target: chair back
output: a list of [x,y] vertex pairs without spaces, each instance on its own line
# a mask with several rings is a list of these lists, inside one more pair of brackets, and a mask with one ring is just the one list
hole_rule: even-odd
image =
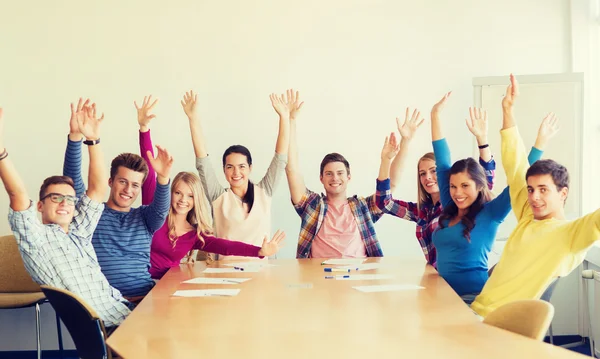
[[40,286],[36,283],[33,280],[25,268],[22,257],[21,257],[15,237],[12,235],[0,236],[0,293],[37,293],[41,292]]
[[550,326],[554,313],[554,307],[548,302],[541,300],[519,300],[504,305],[491,312],[483,321],[484,323],[538,340],[543,340],[547,331]]
[[111,354],[106,345],[106,331],[102,321],[94,310],[89,306],[77,295],[66,290],[48,286],[42,284],[41,288],[44,293],[58,315],[67,328],[72,338],[77,350],[79,356],[83,359],[97,359],[111,358]]
[[558,277],[554,279],[553,280],[546,289],[541,296],[540,299],[547,302],[550,302],[552,296],[560,277]]

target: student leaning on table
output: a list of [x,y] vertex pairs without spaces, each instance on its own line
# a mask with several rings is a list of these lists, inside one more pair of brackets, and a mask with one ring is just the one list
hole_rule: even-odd
[[[518,94],[518,83],[512,74],[511,83],[502,102],[503,116],[503,125],[501,133],[502,164],[505,170],[509,187],[512,207],[519,223],[509,237],[499,261],[481,293],[472,304],[472,309],[484,317],[497,308],[507,303],[518,300],[539,298],[554,278],[566,276],[582,262],[587,251],[600,237],[600,209],[576,220],[570,221],[565,219],[564,206],[569,192],[569,180],[567,168],[552,160],[539,160],[529,167],[525,149],[518,131],[513,113],[513,106]],[[551,124],[556,121],[552,113],[544,120]]]

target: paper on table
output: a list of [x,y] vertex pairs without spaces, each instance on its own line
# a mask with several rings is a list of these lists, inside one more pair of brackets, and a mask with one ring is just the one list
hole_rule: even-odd
[[368,270],[377,269],[382,267],[384,266],[380,263],[366,263],[362,264],[354,265],[349,265],[340,267],[336,267],[341,269],[360,270]]
[[363,258],[336,258],[334,259],[329,259],[325,261],[324,261],[320,264],[327,265],[348,265],[359,264],[363,263],[365,259]]
[[202,272],[205,273],[252,273],[259,272],[260,268],[258,267],[246,268],[245,267],[243,271],[233,268],[214,268],[210,267],[212,268],[207,268]]
[[203,290],[179,290],[174,293],[173,296],[188,297],[199,297],[220,296],[233,296],[237,295],[240,291],[240,289],[205,289]]
[[264,261],[252,261],[248,262],[232,263],[228,263],[222,264],[226,266],[237,267],[249,268],[250,267],[255,268],[253,267],[259,268],[276,266],[276,265],[268,263]]
[[337,276],[334,278],[337,280],[373,280],[390,279],[394,277],[393,275],[387,274],[355,274],[357,275]]
[[413,290],[417,290],[424,289],[424,287],[419,286],[411,284],[394,284],[390,285],[380,285],[362,286],[358,286],[352,287],[362,292],[379,292],[392,291]]
[[196,284],[237,284],[242,283],[251,279],[252,278],[217,278],[201,277],[197,277],[192,279],[183,282],[181,283]]

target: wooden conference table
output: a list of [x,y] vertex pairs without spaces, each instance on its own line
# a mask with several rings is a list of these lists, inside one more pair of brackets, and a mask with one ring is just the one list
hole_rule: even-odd
[[[481,323],[477,318],[432,267],[420,261],[408,261],[385,257],[366,261],[382,263],[382,268],[351,273],[356,274],[378,273],[395,275],[393,279],[356,281],[326,279],[321,260],[271,260],[276,266],[264,268],[257,273],[202,274],[207,265],[203,263],[171,269],[107,341],[108,345],[125,359],[142,358],[304,358],[520,358],[586,358],[574,352],[530,339]],[[177,290],[208,288],[242,289],[238,296],[189,298],[171,296]],[[425,289],[372,293],[363,293],[351,287],[360,285],[391,284],[417,284]],[[231,285],[181,284],[182,281],[201,276],[253,278],[247,282]],[[222,262],[212,267],[224,267]]]

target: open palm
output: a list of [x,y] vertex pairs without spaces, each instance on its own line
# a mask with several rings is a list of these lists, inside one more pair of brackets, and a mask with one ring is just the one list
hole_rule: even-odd
[[197,99],[198,95],[196,94],[191,90],[184,95],[184,99],[181,102],[183,108],[185,113],[189,119],[192,119],[196,117],[196,109]]
[[285,232],[278,230],[270,241],[266,241],[268,240],[267,236],[264,237],[262,246],[259,252],[259,256],[266,257],[271,256],[277,253],[281,247],[286,236]]
[[83,106],[81,110],[76,113],[77,121],[79,129],[79,132],[89,140],[96,140],[100,138],[99,132],[100,124],[104,118],[104,113],[98,119],[95,103],[90,106],[89,105]]
[[470,119],[466,119],[466,123],[469,130],[474,136],[478,138],[487,136],[488,130],[487,111],[483,109],[479,108],[474,108],[470,107],[469,109]]
[[391,160],[392,159],[396,156],[399,151],[399,144],[396,138],[396,137],[395,133],[391,133],[390,136],[386,137],[384,143],[384,145],[382,149],[381,156],[382,159],[387,159]]
[[173,162],[173,158],[166,149],[156,144],[157,154],[155,158],[150,151],[147,151],[148,158],[151,165],[158,175],[163,177],[168,178]]
[[416,109],[413,111],[412,116],[409,116],[410,110],[409,108],[406,108],[405,119],[404,123],[401,123],[400,119],[396,117],[397,126],[400,134],[402,138],[408,140],[412,139],[417,130],[425,120],[420,117],[420,112]]
[[538,138],[542,140],[546,141],[552,138],[559,130],[558,119],[554,113],[549,113],[543,120],[538,131]]
[[137,111],[138,122],[141,127],[145,127],[149,124],[152,119],[157,116],[149,113],[157,103],[159,99],[152,100],[152,95],[144,97],[143,101],[142,106],[138,106],[137,101],[133,101]]

